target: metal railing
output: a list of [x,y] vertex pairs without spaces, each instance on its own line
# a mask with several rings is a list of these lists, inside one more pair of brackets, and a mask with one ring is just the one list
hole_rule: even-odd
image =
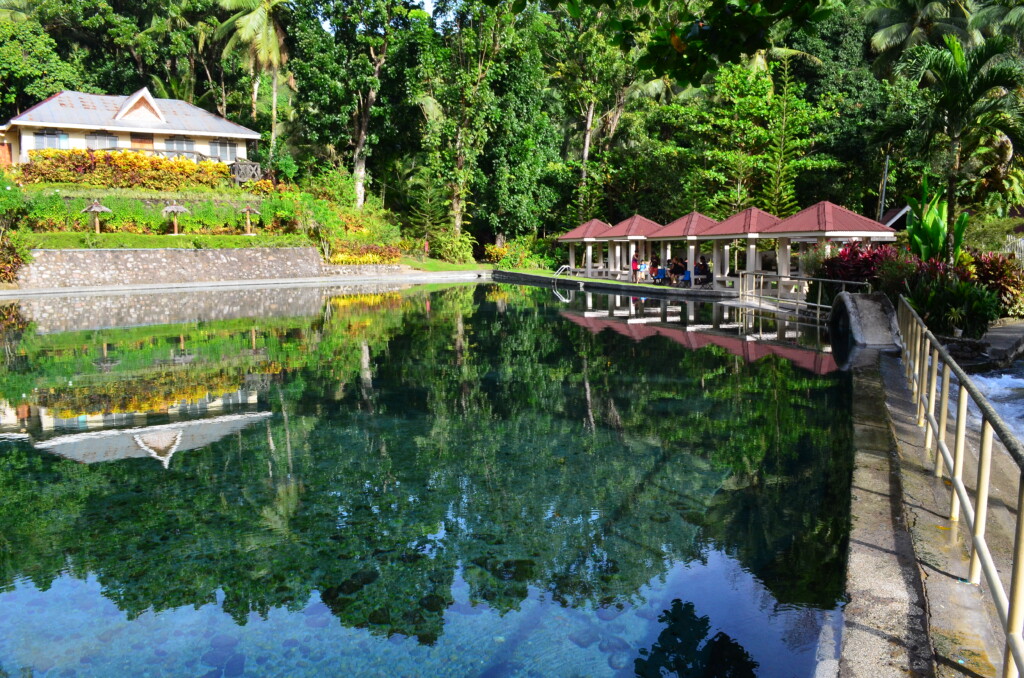
[[[983,572],[1005,635],[1003,677],[1015,678],[1024,662],[1024,520],[1024,475],[1018,478],[1017,512],[1009,595],[1005,590],[986,540],[986,522],[988,517],[993,435],[997,436],[1020,469],[1024,473],[1024,448],[969,377],[953,359],[902,295],[897,309],[905,374],[911,388],[916,409],[917,425],[925,427],[925,450],[930,456],[933,444],[936,450],[934,476],[941,479],[945,468],[950,470],[949,479],[953,488],[949,513],[950,521],[959,521],[961,514],[971,534],[969,581],[978,585]],[[963,478],[969,400],[975,403],[982,420],[975,496],[973,505]],[[949,393],[953,374],[958,382],[957,404],[954,422],[949,421]],[[951,452],[946,442],[947,427],[954,426],[954,446]],[[937,390],[941,363],[941,391]],[[939,408],[938,420],[935,415],[936,404]]]
[[1018,260],[1024,259],[1024,237],[1022,237],[1007,235],[1005,241],[1005,249],[1006,251],[1014,254]]
[[[831,309],[831,301],[824,296],[826,283],[842,291],[870,292],[870,283],[786,275],[770,272],[740,272],[740,287],[739,300],[751,303],[756,303],[759,308],[765,309],[766,305],[773,305],[775,310],[782,310],[797,313],[803,310],[815,311],[818,315]],[[811,302],[806,297],[811,282],[818,282],[815,300]]]

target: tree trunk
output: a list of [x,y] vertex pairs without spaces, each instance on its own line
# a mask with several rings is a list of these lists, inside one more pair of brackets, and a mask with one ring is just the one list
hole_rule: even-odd
[[277,114],[279,67],[272,68],[272,111],[270,149],[268,156],[272,161],[275,151],[275,144],[277,136]]
[[251,103],[251,112],[253,121],[255,121],[257,116],[257,102],[260,79],[255,70],[254,64],[250,64],[250,73],[252,80]]
[[456,238],[460,235],[463,221],[463,209],[461,191],[457,185],[453,187],[451,206],[453,221],[453,234]]
[[956,181],[959,175],[961,160],[961,142],[959,136],[951,137],[950,146],[952,164],[947,181],[947,221],[946,246],[947,262],[951,267],[955,265],[954,238],[954,225],[956,218],[957,201],[956,196]]
[[[377,91],[371,88],[368,92],[360,112],[353,156],[354,164],[353,172],[355,195],[355,206],[360,209],[365,202],[366,142],[370,120],[370,112],[375,103],[377,96]],[[379,68],[375,68],[375,78],[379,73]]]
[[591,101],[588,106],[585,118],[585,124],[584,139],[582,155],[582,164],[581,179],[586,181],[587,175],[587,164],[589,156],[592,132],[592,128],[595,106],[595,102]]

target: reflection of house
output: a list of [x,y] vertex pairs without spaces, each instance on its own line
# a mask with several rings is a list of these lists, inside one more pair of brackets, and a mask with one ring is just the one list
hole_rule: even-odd
[[[59,429],[99,429],[121,426],[144,425],[148,415],[140,412],[83,414],[68,418],[61,418],[52,413],[49,408],[39,407],[37,411],[40,425],[44,431]],[[166,414],[173,418],[181,416],[201,416],[206,413],[240,405],[255,405],[258,401],[258,392],[251,390],[241,389],[237,391],[191,401],[182,401],[166,409]]]
[[229,163],[246,158],[246,140],[260,139],[259,134],[182,100],[154,98],[145,87],[128,96],[108,96],[69,91],[60,92],[16,116],[0,129],[0,166],[29,162],[29,150],[52,148],[59,149],[132,150],[174,157],[182,156],[191,159],[209,159]]
[[81,463],[93,463],[133,458],[153,457],[167,469],[174,453],[205,447],[256,422],[271,416],[270,411],[223,415],[207,419],[191,420],[149,427],[96,431],[59,436],[36,444],[35,447]]

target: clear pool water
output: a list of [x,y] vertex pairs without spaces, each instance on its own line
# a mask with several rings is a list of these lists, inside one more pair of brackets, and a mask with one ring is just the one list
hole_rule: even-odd
[[842,604],[851,466],[850,382],[822,353],[743,340],[728,310],[595,297],[562,303],[544,289],[486,285],[330,297],[315,313],[129,327],[49,330],[39,309],[5,308],[4,366],[0,372],[0,675],[71,676],[811,676],[818,658],[835,653],[827,643]]

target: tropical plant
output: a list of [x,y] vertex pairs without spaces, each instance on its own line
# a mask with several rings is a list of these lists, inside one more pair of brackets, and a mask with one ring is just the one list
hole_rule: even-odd
[[864,19],[874,30],[870,40],[870,45],[873,51],[882,55],[877,65],[886,71],[909,49],[915,46],[938,42],[949,34],[964,42],[971,42],[972,36],[969,26],[968,5],[952,0],[874,0],[867,8]]
[[921,78],[932,82],[932,88],[937,97],[930,122],[930,134],[943,134],[948,140],[948,169],[946,175],[947,228],[945,252],[951,263],[956,251],[954,243],[958,201],[957,184],[961,177],[964,156],[970,157],[985,139],[997,135],[1002,135],[1017,143],[1024,142],[1024,109],[1018,91],[1024,87],[1024,68],[1007,58],[1010,44],[1007,38],[999,36],[984,41],[972,49],[966,49],[958,38],[947,34],[944,48],[929,47],[923,52]]
[[[933,276],[920,276],[909,291],[908,300],[931,330],[938,334],[951,334],[954,329],[962,329],[965,336],[978,339],[983,336],[991,323],[1000,317],[1000,302],[996,293],[979,284],[949,276]],[[960,309],[951,315],[951,309]],[[954,321],[961,324],[954,325]]]
[[258,90],[258,69],[271,72],[271,128],[270,149],[273,154],[277,139],[277,118],[279,75],[288,58],[285,42],[284,17],[288,10],[290,0],[218,0],[223,9],[236,12],[218,28],[217,37],[230,36],[224,48],[225,54],[237,49],[240,42],[245,48],[253,77],[252,100],[252,114],[256,118],[256,101]]
[[907,221],[907,229],[911,250],[921,259],[925,261],[934,258],[941,258],[953,262],[959,257],[968,220],[967,212],[960,214],[953,225],[952,239],[948,238],[948,205],[939,191],[930,192],[927,177],[923,177],[921,184],[921,199],[907,198],[911,209]]

